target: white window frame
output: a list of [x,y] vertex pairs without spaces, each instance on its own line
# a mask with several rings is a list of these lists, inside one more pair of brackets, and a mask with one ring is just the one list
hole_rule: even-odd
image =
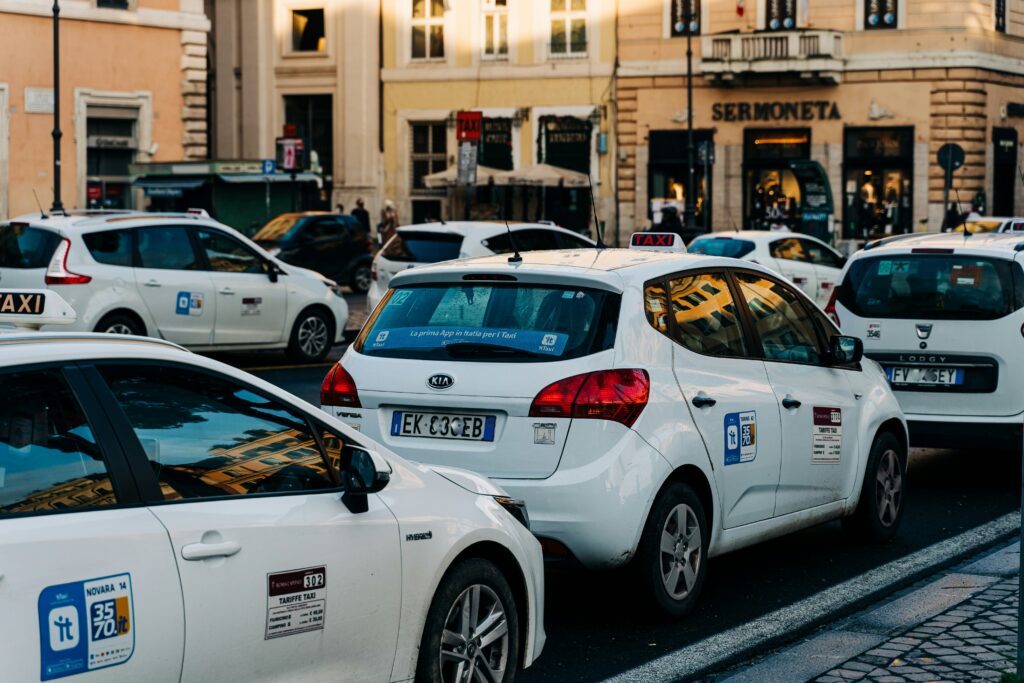
[[[416,0],[412,0],[409,4],[409,29],[407,37],[410,61],[415,63],[432,62],[441,62],[447,60],[449,49],[447,43],[446,16],[448,12],[445,7],[439,16],[431,15],[433,0],[423,0],[425,12],[424,17],[420,18],[413,17],[413,10]],[[423,28],[425,32],[425,44],[426,56],[418,57],[413,54],[413,31],[417,28]],[[438,26],[441,28],[444,54],[439,56],[430,54],[431,35],[431,29]]]
[[[565,0],[567,9],[560,11],[550,11],[550,0],[544,0],[548,7],[547,35],[548,39],[548,55],[550,59],[583,59],[588,57],[591,40],[591,30],[589,12],[589,3],[595,0],[583,0],[585,7],[581,10],[575,10],[571,9],[572,0]],[[584,51],[572,52],[571,28],[572,20],[583,19],[586,43]],[[552,48],[551,24],[558,20],[563,21],[565,25],[566,47],[565,52],[555,52]]]
[[[482,60],[489,61],[509,61],[511,48],[509,39],[510,13],[508,3],[513,0],[506,0],[506,6],[499,6],[496,0],[482,0],[481,13],[481,46],[480,55]],[[497,52],[501,33],[499,21],[504,21],[505,29],[505,53]],[[492,38],[495,49],[494,53],[487,53],[487,44],[488,38]],[[488,17],[494,19],[490,33],[487,28]]]

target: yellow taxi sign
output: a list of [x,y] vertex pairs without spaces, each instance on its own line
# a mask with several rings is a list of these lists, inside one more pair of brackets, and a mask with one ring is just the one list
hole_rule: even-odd
[[630,241],[630,249],[635,249],[657,251],[664,251],[682,253],[686,253],[686,248],[681,236],[675,233],[667,232],[639,232],[632,235]]
[[38,329],[44,325],[73,324],[77,318],[76,312],[58,293],[47,289],[0,289],[0,326],[9,326],[26,329]]

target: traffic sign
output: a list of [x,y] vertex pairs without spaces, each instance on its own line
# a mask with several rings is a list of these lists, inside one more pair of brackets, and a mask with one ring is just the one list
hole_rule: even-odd
[[262,175],[274,175],[276,172],[276,166],[277,168],[276,160],[272,159],[263,159],[262,162]]
[[947,143],[940,148],[937,154],[937,159],[940,166],[945,170],[950,172],[957,170],[963,166],[965,161],[965,151],[960,145],[953,143]]
[[302,170],[305,164],[304,143],[301,138],[280,137],[276,139],[277,153],[277,166],[280,166],[284,171],[293,173]]
[[456,138],[458,142],[479,142],[481,138],[482,128],[482,112],[476,111],[458,111],[457,116]]

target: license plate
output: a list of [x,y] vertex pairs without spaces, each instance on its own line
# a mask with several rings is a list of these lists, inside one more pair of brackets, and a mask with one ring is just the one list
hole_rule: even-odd
[[491,415],[465,415],[446,413],[434,413],[403,411],[394,411],[391,428],[391,436],[430,438],[489,442],[494,441],[494,436],[496,417]]
[[960,368],[920,367],[909,367],[895,366],[886,368],[886,374],[889,381],[893,384],[931,386],[955,386],[964,384],[964,370]]

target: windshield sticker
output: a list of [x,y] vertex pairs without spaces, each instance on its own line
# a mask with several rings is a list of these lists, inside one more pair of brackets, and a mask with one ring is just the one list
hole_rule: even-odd
[[812,447],[811,458],[812,464],[840,464],[842,448],[842,413],[841,408],[813,406],[813,415]]
[[177,315],[190,316],[201,316],[203,312],[203,302],[204,294],[200,292],[192,292],[182,291],[177,294],[175,312]]
[[756,458],[757,433],[756,424],[756,410],[726,414],[724,418],[724,429],[725,439],[724,462],[725,466],[751,462]]
[[413,292],[414,291],[406,289],[407,290],[397,290],[392,296],[388,303],[394,306],[401,306],[405,304],[408,299],[412,296]]
[[326,566],[315,567],[268,574],[267,614],[265,640],[316,630],[323,630],[325,618],[326,590]]
[[881,338],[882,325],[878,322],[869,322],[867,325],[867,332],[866,336],[867,340],[880,340]]
[[979,264],[965,265],[953,264],[950,273],[950,284],[954,286],[964,286],[979,287],[982,283],[983,266]]
[[131,659],[135,644],[132,589],[130,573],[116,575],[46,587],[41,592],[38,599],[38,608],[41,666],[40,680],[50,680],[122,664]]
[[263,299],[260,297],[248,297],[242,299],[242,303],[241,316],[260,316]]
[[908,274],[912,272],[912,263],[909,261],[893,261],[891,266],[893,274]]
[[478,344],[542,354],[559,356],[563,354],[569,338],[568,334],[529,330],[521,330],[502,328],[442,327],[411,327],[380,331],[369,345],[371,351],[402,349],[430,349],[461,344]]
[[562,294],[561,298],[564,299],[573,299],[574,297],[574,292],[570,291],[564,291]]
[[892,274],[892,262],[887,260],[881,260],[878,265],[878,276],[884,276]]

